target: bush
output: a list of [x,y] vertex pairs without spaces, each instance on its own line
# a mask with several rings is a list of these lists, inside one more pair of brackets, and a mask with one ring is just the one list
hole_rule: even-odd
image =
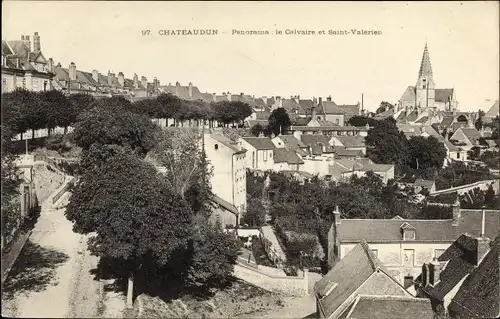
[[266,218],[266,212],[264,207],[260,199],[253,198],[249,200],[246,212],[243,216],[242,221],[245,224],[247,224],[252,227],[259,227],[265,224]]
[[71,140],[71,139],[68,135],[58,134],[53,134],[55,135],[48,136],[45,142],[45,145],[48,150],[51,150],[56,151],[60,154],[70,151],[72,147]]
[[434,196],[428,197],[427,200],[429,202],[435,203],[452,204],[456,201],[457,197],[457,192],[453,192],[451,193],[441,194]]

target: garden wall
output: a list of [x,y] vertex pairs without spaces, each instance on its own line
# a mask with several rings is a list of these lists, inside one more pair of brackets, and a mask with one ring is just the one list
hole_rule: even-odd
[[254,285],[270,291],[292,296],[304,296],[308,294],[309,287],[308,270],[300,271],[298,276],[295,277],[291,276],[285,276],[273,275],[263,272],[257,268],[257,269],[238,262],[234,267],[234,276],[238,278]]

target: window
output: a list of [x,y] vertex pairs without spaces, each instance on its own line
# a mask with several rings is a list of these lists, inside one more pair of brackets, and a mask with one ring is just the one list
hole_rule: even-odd
[[414,280],[413,276],[404,276],[404,288],[407,289],[412,286],[413,286],[414,282]]
[[263,151],[263,161],[267,161],[267,152],[265,151]]
[[435,249],[434,252],[434,258],[438,259],[436,258],[438,258],[444,253],[445,249]]
[[457,159],[460,159],[460,154],[461,153],[457,152]]
[[335,125],[336,123],[338,126],[339,122],[339,119],[336,119],[335,121]]
[[412,249],[405,249],[403,255],[403,265],[406,266],[413,266],[414,264],[414,250]]
[[26,80],[24,77],[21,82],[22,82],[22,87],[25,88],[26,88]]
[[218,144],[215,144],[214,147],[215,150],[218,150]]
[[44,91],[47,91],[47,86],[48,82],[46,81],[45,80],[43,86],[44,84]]
[[403,240],[415,240],[415,230],[411,229],[405,229],[403,232]]
[[7,80],[6,78],[2,78],[2,92],[7,92]]

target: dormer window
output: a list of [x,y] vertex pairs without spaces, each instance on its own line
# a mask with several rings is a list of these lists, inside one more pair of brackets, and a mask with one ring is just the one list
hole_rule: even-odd
[[214,147],[215,150],[218,150],[218,144],[215,144]]
[[406,222],[402,224],[401,227],[403,238],[404,241],[413,240],[415,240],[416,236],[416,231],[414,227],[410,224]]

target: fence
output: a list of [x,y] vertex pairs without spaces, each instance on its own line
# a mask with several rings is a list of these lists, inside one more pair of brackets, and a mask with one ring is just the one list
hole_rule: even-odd
[[55,204],[76,182],[76,178],[74,176],[68,183],[56,193],[52,199],[52,204]]
[[274,275],[261,271],[257,265],[257,267],[248,265],[238,262],[234,267],[234,276],[266,290],[293,296],[304,296],[308,294],[309,286],[309,274],[307,269],[300,271],[298,276]]

